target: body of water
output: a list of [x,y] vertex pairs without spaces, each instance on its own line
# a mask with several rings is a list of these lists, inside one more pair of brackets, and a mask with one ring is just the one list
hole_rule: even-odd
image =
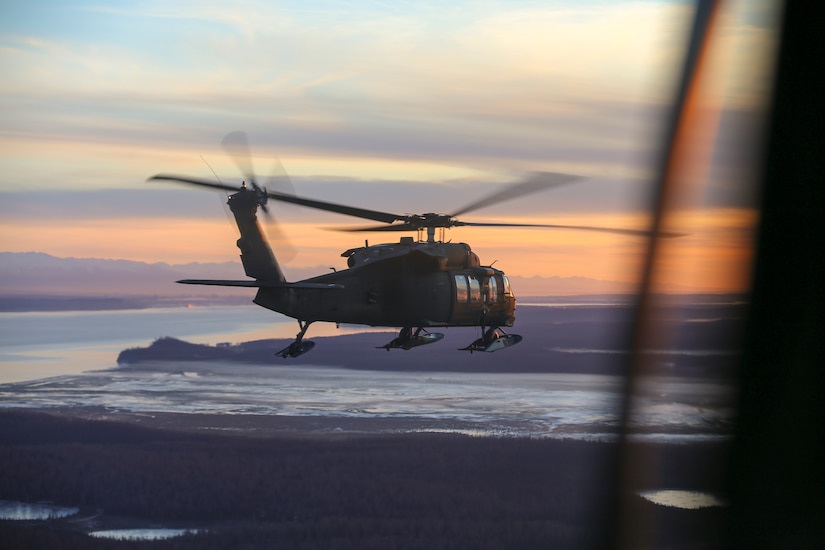
[[[123,348],[148,346],[156,337],[171,336],[201,343],[236,342],[277,337],[290,338],[297,332],[297,322],[255,306],[213,307],[94,312],[0,313],[0,407],[100,407],[111,410],[139,412],[250,414],[338,418],[394,418],[407,420],[405,429],[416,430],[416,419],[421,419],[422,429],[441,429],[489,435],[606,439],[615,438],[622,399],[622,379],[600,374],[402,372],[368,371],[337,368],[333,365],[297,365],[276,358],[268,365],[201,362],[174,362],[117,366],[116,357]],[[732,390],[723,380],[665,376],[646,379],[635,407],[634,427],[638,437],[670,441],[693,441],[724,438],[733,424]],[[311,336],[332,335],[367,330],[322,323],[313,326]],[[380,352],[390,362],[394,355]]]
[[[297,321],[254,305],[181,308],[155,308],[135,310],[44,312],[0,312],[0,383],[23,381],[115,367],[118,353],[126,348],[147,346],[158,337],[170,336],[196,343],[211,344],[273,338],[291,338],[298,332]],[[358,331],[363,329],[344,327],[338,328],[327,322],[312,325],[311,336],[326,336]]]

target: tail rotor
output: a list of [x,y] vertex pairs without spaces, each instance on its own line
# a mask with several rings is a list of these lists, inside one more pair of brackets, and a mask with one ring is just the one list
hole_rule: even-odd
[[256,176],[254,171],[250,149],[246,133],[242,131],[235,131],[225,136],[221,142],[222,147],[227,154],[235,163],[257,196],[259,205],[265,214],[269,217],[269,211],[266,205],[268,197],[266,189],[258,185]]

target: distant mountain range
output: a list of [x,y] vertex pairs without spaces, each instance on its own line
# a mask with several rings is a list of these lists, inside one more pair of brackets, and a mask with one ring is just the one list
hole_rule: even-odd
[[[179,295],[197,292],[199,288],[185,288],[174,281],[184,278],[244,278],[243,270],[239,262],[170,265],[165,263],[146,263],[137,261],[81,258],[61,258],[38,252],[17,253],[1,252],[0,257],[0,294],[7,295],[41,294],[98,296],[111,294],[131,296],[152,295]],[[211,288],[210,293],[217,293],[228,289]]]
[[[248,302],[249,290],[233,288],[184,286],[174,283],[183,278],[245,279],[241,262],[171,264],[105,259],[77,258],[61,258],[38,252],[14,253],[0,251],[0,296],[70,296],[98,297],[105,296],[128,297],[144,296],[177,297],[237,296]],[[595,294],[621,294],[635,291],[632,284],[575,277],[526,277],[510,276],[511,281],[518,296],[547,296]],[[284,268],[290,280],[298,280],[329,271],[325,268]]]

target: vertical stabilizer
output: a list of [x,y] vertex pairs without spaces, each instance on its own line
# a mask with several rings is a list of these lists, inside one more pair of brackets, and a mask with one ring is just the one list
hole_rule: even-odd
[[265,237],[257,220],[257,211],[259,204],[257,194],[253,191],[244,188],[229,197],[228,204],[234,216],[241,235],[236,244],[241,251],[241,259],[247,276],[259,280],[284,282],[285,278]]

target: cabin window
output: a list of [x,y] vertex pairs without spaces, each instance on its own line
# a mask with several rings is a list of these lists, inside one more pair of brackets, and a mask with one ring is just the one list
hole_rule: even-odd
[[488,285],[488,293],[487,297],[488,303],[492,304],[496,302],[498,297],[498,286],[497,281],[495,277],[490,277]]
[[503,283],[504,295],[507,296],[511,297],[513,296],[509,280],[506,276],[502,276]]
[[480,282],[475,276],[469,276],[469,288],[470,292],[469,296],[470,302],[481,302],[481,291]]
[[469,294],[467,284],[467,277],[464,275],[455,275],[456,298],[456,302],[467,302]]

